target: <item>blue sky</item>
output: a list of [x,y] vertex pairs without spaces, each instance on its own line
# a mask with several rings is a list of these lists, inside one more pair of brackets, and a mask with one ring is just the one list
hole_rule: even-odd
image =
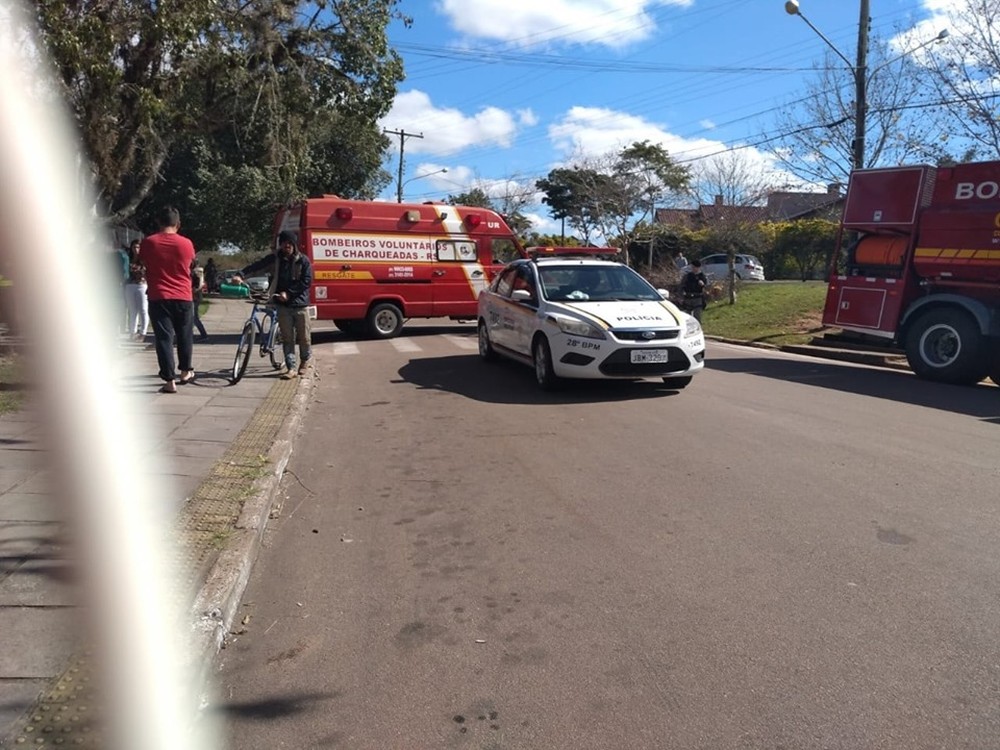
[[[716,153],[759,140],[774,126],[774,110],[802,95],[829,49],[802,19],[785,13],[784,0],[404,0],[399,9],[414,20],[410,28],[394,22],[389,39],[402,56],[407,70],[392,109],[381,124],[388,129],[424,135],[405,139],[404,200],[438,200],[476,185],[487,186],[507,180],[530,182],[579,156],[607,154],[640,139],[661,143],[676,160],[694,165]],[[871,33],[889,39],[908,31],[917,39],[931,38],[946,25],[941,17],[951,0],[871,0]],[[856,55],[859,4],[850,0],[799,0],[800,11],[851,61]],[[541,205],[528,210],[539,231],[556,231]],[[740,150],[764,172],[771,168],[766,155],[751,147]],[[386,166],[396,176],[399,136],[393,136],[396,146]],[[395,200],[396,179],[381,197]]]

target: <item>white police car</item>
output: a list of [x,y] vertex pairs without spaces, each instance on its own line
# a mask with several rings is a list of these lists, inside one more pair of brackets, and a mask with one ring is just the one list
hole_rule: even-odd
[[[478,297],[478,331],[479,353],[484,360],[493,360],[499,355],[534,366],[537,383],[544,389],[553,389],[561,378],[606,379],[630,379],[658,377],[675,389],[686,387],[694,374],[704,368],[705,341],[699,322],[679,309],[637,273],[621,263],[605,259],[593,248],[528,248],[533,257],[510,262]],[[614,252],[612,248],[602,248],[603,253]]]

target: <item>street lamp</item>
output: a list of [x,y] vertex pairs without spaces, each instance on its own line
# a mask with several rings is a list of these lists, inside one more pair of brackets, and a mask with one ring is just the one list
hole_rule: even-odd
[[861,0],[860,7],[857,53],[857,60],[854,64],[821,32],[800,12],[798,0],[786,0],[785,9],[788,14],[800,17],[847,65],[853,75],[856,89],[855,104],[855,135],[852,147],[854,169],[864,168],[866,117],[866,73],[868,42],[869,0]]
[[[853,76],[856,90],[855,103],[855,135],[852,145],[853,169],[864,169],[866,129],[867,93],[867,82],[870,77],[866,72],[868,46],[869,0],[861,0],[860,5],[857,56],[856,63],[852,63],[832,42],[801,13],[798,0],[787,0],[784,7],[788,14],[800,17],[827,45],[837,56],[845,62]],[[935,37],[924,42],[875,68],[871,74],[932,43],[944,40],[948,35],[946,28]]]
[[413,181],[431,176],[448,172],[448,168],[442,168],[437,170],[415,176],[400,183],[397,193],[397,202],[402,204],[403,188],[407,184]]

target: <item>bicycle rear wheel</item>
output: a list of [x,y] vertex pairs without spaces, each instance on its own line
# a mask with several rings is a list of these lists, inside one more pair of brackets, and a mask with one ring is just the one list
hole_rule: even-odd
[[271,339],[269,351],[272,367],[277,370],[284,366],[284,357],[281,332],[279,327],[275,323],[275,327],[274,333]]
[[243,376],[248,366],[251,354],[253,350],[255,335],[255,327],[253,323],[248,321],[244,326],[239,342],[233,364],[231,379],[231,384],[236,384]]

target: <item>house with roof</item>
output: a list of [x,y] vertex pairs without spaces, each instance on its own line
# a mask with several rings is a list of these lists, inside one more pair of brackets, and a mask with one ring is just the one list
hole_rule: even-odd
[[766,203],[761,206],[746,206],[724,205],[722,195],[716,195],[713,204],[700,204],[697,208],[689,209],[661,208],[656,210],[654,220],[656,224],[680,226],[690,230],[699,230],[727,224],[754,224],[770,221],[791,221],[799,219],[818,218],[838,221],[843,208],[844,197],[839,183],[831,183],[825,193],[786,191],[773,191],[767,195]]

